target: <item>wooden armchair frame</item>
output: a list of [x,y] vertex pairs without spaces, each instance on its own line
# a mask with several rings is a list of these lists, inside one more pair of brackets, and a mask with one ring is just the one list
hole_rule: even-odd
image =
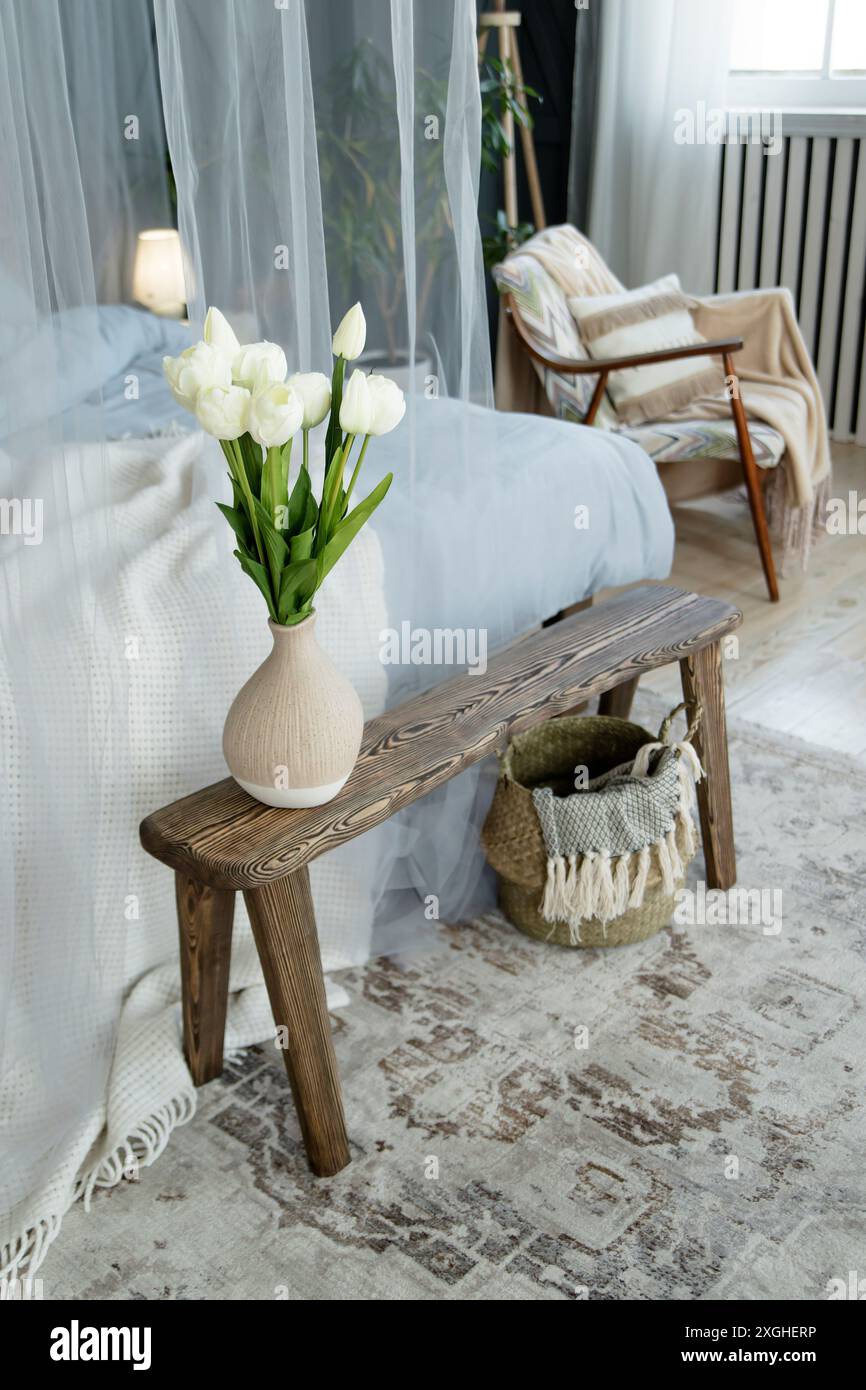
[[[596,375],[598,379],[583,424],[593,425],[612,371],[696,356],[718,356],[722,358],[726,378],[736,378],[732,355],[743,348],[743,338],[736,337],[692,344],[624,357],[607,359],[573,359],[548,356],[539,351],[523,323],[511,292],[503,295],[506,313],[523,348],[535,361],[556,372],[574,375]],[[744,408],[738,389],[731,396],[731,408],[736,431],[741,465],[762,565],[771,601],[777,603],[779,596],[775,567],[762,496],[760,471],[755,462]]]

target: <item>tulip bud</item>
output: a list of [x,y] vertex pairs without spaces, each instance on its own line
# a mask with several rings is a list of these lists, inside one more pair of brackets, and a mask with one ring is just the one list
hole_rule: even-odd
[[331,386],[327,377],[320,372],[296,374],[289,378],[287,384],[295,390],[302,400],[304,414],[302,428],[307,429],[315,427],[324,419],[330,409],[331,399]]
[[367,384],[373,403],[373,417],[368,433],[375,436],[380,436],[392,431],[405,415],[406,405],[403,392],[392,379],[373,373],[367,379]]
[[284,351],[279,345],[267,341],[263,341],[242,346],[234,357],[232,369],[235,383],[251,391],[264,385],[276,382],[284,382],[287,370],[287,364]]
[[200,424],[206,432],[220,440],[234,440],[246,433],[250,402],[250,393],[245,389],[231,384],[228,388],[212,387],[199,392],[195,413]]
[[266,448],[281,446],[302,427],[304,408],[301,396],[289,383],[275,382],[259,390],[252,396],[248,420],[248,429],[255,441]]
[[366,338],[366,321],[359,301],[344,316],[333,337],[332,349],[335,356],[340,356],[347,360],[353,360],[360,356],[364,349]]
[[215,346],[202,342],[185,350],[176,357],[163,357],[163,371],[175,400],[187,410],[195,412],[198,396],[205,389],[212,387],[228,388],[231,384],[231,360],[227,353]]
[[203,336],[205,342],[223,350],[233,359],[240,349],[240,343],[233,329],[221,311],[214,307],[209,307],[205,319]]
[[362,370],[356,368],[344,390],[342,396],[339,418],[340,427],[346,434],[363,435],[369,433],[373,418],[373,397],[369,390],[368,379]]

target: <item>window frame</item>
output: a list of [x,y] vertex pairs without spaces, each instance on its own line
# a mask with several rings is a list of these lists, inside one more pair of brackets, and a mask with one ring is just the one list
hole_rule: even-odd
[[809,109],[845,109],[852,112],[866,110],[866,72],[833,71],[830,67],[836,0],[829,0],[826,19],[821,69],[795,71],[738,69],[728,68],[727,100],[730,107]]

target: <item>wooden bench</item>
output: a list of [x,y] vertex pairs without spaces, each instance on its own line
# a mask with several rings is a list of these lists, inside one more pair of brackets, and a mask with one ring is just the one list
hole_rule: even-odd
[[317,856],[371,828],[479,760],[503,748],[508,738],[544,719],[566,713],[595,695],[605,696],[608,708],[624,715],[640,674],[678,660],[687,706],[704,710],[696,745],[707,775],[697,788],[708,885],[725,890],[736,881],[720,641],[741,622],[741,613],[723,602],[668,587],[646,585],[557,622],[494,654],[484,675],[460,675],[367,722],[357,765],[340,795],[323,807],[299,810],[272,809],[253,800],[229,777],[146,817],[139,832],[145,849],[175,870],[181,958],[185,1052],[196,1086],[221,1074],[235,890],[244,894],[276,1024],[285,1031],[284,1057],[311,1168],[318,1175],[334,1175],[350,1161],[341,1096],[331,1036],[307,864]]

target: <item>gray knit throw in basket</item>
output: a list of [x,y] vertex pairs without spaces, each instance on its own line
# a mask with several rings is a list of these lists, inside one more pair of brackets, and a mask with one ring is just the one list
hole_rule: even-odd
[[[670,727],[679,705],[664,721],[657,740],[634,724],[603,717],[557,719],[513,741],[503,760],[500,782],[483,835],[488,857],[500,876],[501,898],[518,926],[540,936],[541,922],[533,929],[531,918],[539,913],[551,938],[563,944],[584,945],[606,940],[608,923],[624,918],[621,940],[637,939],[663,924],[662,901],[670,902],[698,845],[691,809],[693,785],[703,773],[691,740],[700,717],[699,712],[683,741],[670,741]],[[605,768],[580,790],[570,791],[563,784],[564,754],[581,749],[596,753]],[[534,882],[542,889],[534,914],[526,898]],[[590,923],[590,940],[581,940],[581,928]]]

